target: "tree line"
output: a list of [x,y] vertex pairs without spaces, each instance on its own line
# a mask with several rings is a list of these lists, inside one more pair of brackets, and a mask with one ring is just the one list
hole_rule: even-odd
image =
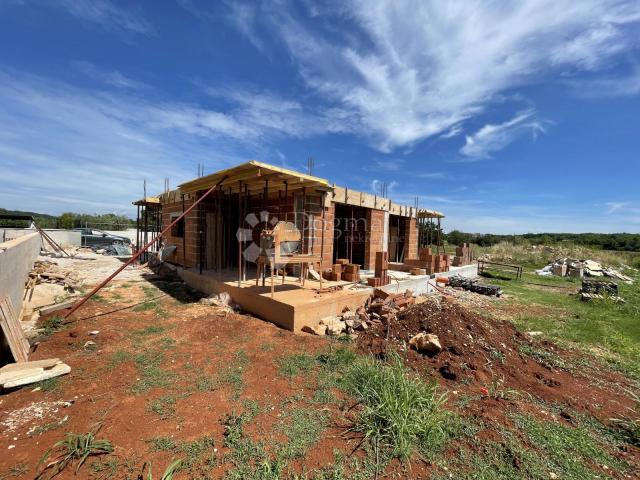
[[[96,229],[117,231],[135,227],[135,221],[123,215],[119,215],[111,213],[103,214],[86,214],[70,212],[66,212],[58,216],[51,215],[32,212],[9,210],[0,208],[0,214],[13,215],[23,215],[32,216],[39,227],[44,228],[58,228],[62,229],[87,228],[96,228]],[[25,228],[29,226],[28,222],[20,220],[0,220],[0,224],[5,227]]]
[[550,245],[563,242],[615,251],[640,251],[640,234],[622,233],[613,233],[609,234],[601,233],[531,233],[516,235],[478,234],[461,232],[457,229],[445,234],[445,239],[449,244],[473,243],[482,246],[491,246],[501,242],[509,241],[516,244],[521,243],[540,245]]

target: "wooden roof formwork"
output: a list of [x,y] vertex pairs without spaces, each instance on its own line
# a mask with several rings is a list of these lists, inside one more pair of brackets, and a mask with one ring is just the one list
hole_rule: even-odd
[[327,180],[287,169],[256,161],[250,161],[240,165],[192,180],[179,185],[180,193],[186,194],[208,189],[226,176],[220,190],[226,193],[236,193],[240,191],[252,193],[263,193],[266,189],[268,193],[284,190],[292,191],[306,188],[324,191],[329,191],[331,188]]

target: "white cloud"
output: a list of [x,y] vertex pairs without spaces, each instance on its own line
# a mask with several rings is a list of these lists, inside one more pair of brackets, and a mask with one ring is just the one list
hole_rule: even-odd
[[[88,211],[93,208],[103,211],[132,212],[130,202],[142,194],[142,179],[149,179],[149,191],[161,190],[164,177],[169,176],[173,186],[196,175],[196,165],[201,162],[209,171],[253,158],[269,159],[276,154],[270,150],[271,141],[282,136],[303,136],[322,133],[321,126],[306,132],[303,115],[295,104],[289,106],[275,98],[248,94],[242,101],[235,97],[227,97],[230,107],[222,112],[191,104],[154,100],[153,90],[144,99],[131,90],[107,91],[79,88],[65,83],[0,69],[0,161],[3,187],[0,192],[0,205],[57,213],[54,209],[70,208],[46,199],[54,196],[66,199],[66,203]],[[275,107],[279,104],[284,105],[278,113]]]
[[626,28],[640,20],[640,3],[632,1],[610,0],[522,0],[517,2],[449,1],[385,1],[351,0],[335,8],[314,8],[312,25],[307,24],[309,15],[299,14],[300,9],[285,1],[266,3],[257,17],[269,23],[272,32],[280,37],[293,57],[306,84],[342,110],[352,129],[382,151],[408,146],[434,135],[453,135],[461,122],[482,112],[500,94],[569,70],[595,70],[606,65],[625,50],[636,46]]
[[466,136],[466,144],[459,150],[463,155],[475,159],[489,158],[493,152],[501,150],[508,145],[525,132],[530,131],[534,136],[539,132],[545,132],[542,124],[534,118],[534,112],[530,110],[525,112],[520,113],[510,120],[500,124],[487,124],[481,128],[474,134]]

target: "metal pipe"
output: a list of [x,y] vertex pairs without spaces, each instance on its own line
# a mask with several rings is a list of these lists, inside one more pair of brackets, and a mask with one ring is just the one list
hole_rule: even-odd
[[[113,273],[98,285],[94,289],[71,308],[64,316],[65,320],[67,318],[76,311],[96,293],[128,266],[137,260],[141,254],[149,248],[157,238],[154,238],[141,249],[140,249],[126,262]],[[224,181],[229,177],[226,174],[219,182],[206,191],[204,195],[200,198],[177,218],[159,233],[157,237],[161,237],[175,225],[179,221],[183,218]]]

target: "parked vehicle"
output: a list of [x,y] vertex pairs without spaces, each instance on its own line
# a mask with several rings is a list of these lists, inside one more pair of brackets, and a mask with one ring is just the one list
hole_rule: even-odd
[[131,245],[131,240],[127,237],[110,234],[98,229],[86,228],[74,229],[81,232],[81,244],[83,247],[102,248],[113,245]]

